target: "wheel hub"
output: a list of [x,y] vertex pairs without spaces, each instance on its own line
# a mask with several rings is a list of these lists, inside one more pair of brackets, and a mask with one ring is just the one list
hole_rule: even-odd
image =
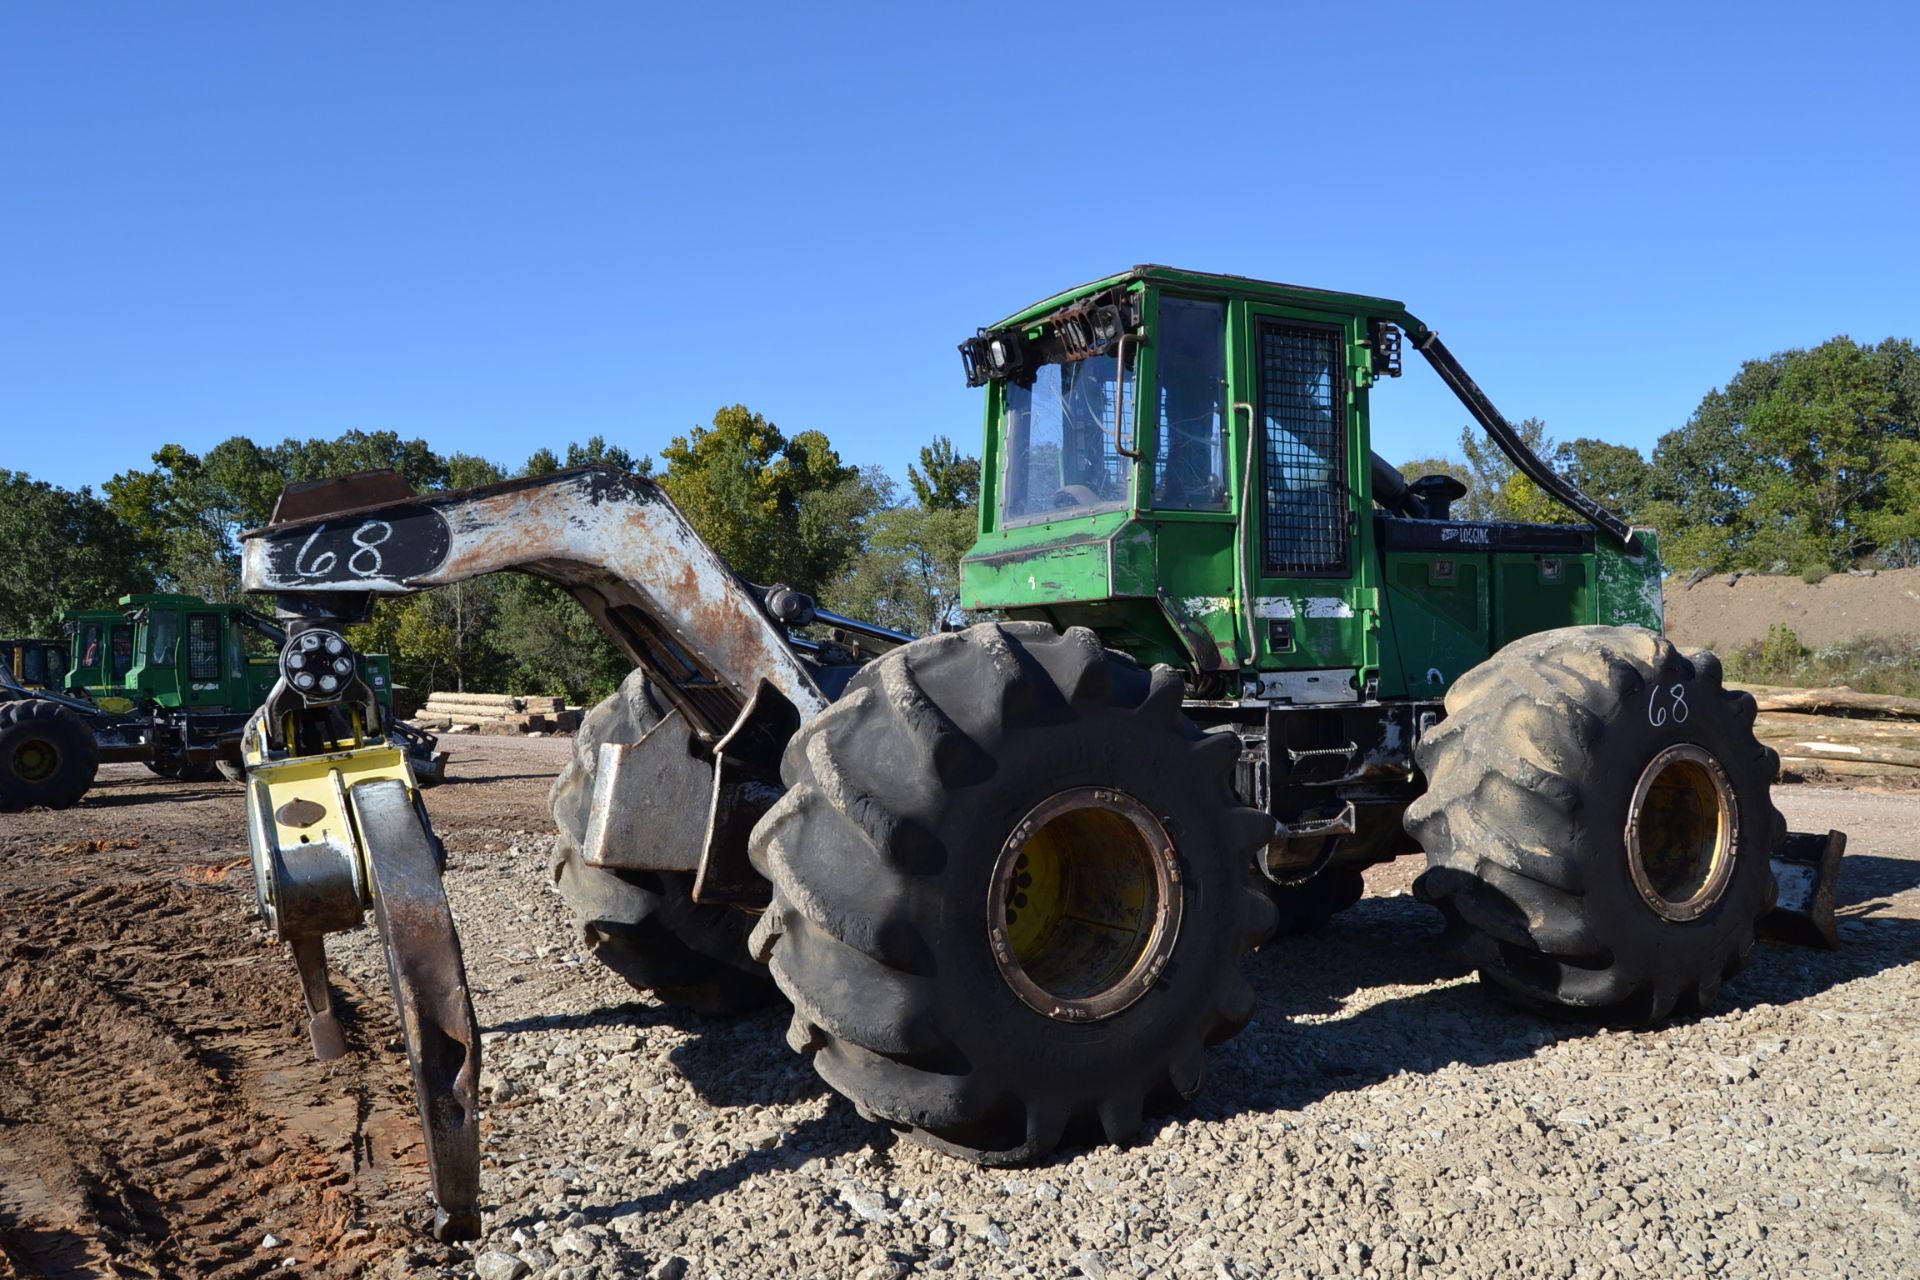
[[988,905],[989,939],[1001,976],[1024,1003],[1053,1019],[1076,1022],[1097,1020],[1120,1012],[1152,988],[1172,952],[1181,919],[1182,887],[1176,852],[1163,825],[1144,804],[1124,792],[1085,786],[1057,793],[1032,809],[1006,838],[993,868]]
[[60,757],[58,750],[53,744],[43,741],[30,741],[15,749],[12,763],[14,775],[26,781],[33,782],[43,781],[57,771]]
[[1731,879],[1738,834],[1738,818],[1729,778],[1711,753],[1698,746],[1683,744],[1664,749],[1644,768],[1633,793],[1626,829],[1627,862],[1635,885],[1645,902],[1660,916],[1679,923],[1697,918],[1719,901]]

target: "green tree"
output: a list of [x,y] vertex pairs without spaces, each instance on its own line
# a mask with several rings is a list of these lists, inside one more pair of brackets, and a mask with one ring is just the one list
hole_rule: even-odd
[[863,547],[829,591],[829,602],[839,611],[920,635],[961,621],[959,563],[977,536],[980,464],[977,458],[958,454],[944,435],[921,449],[919,467],[908,467],[913,504],[894,504],[892,483],[875,475],[872,490],[880,505],[865,523]]
[[[1579,523],[1579,517],[1555,500],[1519,471],[1493,441],[1473,426],[1462,431],[1461,446],[1469,476],[1469,493],[1462,505],[1462,514],[1468,518],[1532,524]],[[1555,447],[1541,419],[1527,418],[1515,427],[1525,446],[1542,459],[1555,455]]]
[[1636,448],[1587,437],[1583,437],[1558,447],[1553,458],[1556,469],[1584,492],[1609,510],[1630,520],[1636,519],[1646,500],[1653,469]]
[[909,485],[920,507],[930,510],[961,510],[976,507],[980,498],[981,466],[979,458],[959,454],[949,437],[941,435],[919,450],[919,467],[908,464]]
[[127,593],[151,590],[155,582],[141,554],[139,533],[118,516],[112,506],[85,487],[71,492],[18,472],[0,469],[0,634],[48,637],[57,635],[61,614],[69,608],[100,607]]
[[613,692],[632,666],[564,588],[521,574],[498,575],[499,588],[488,638],[502,660],[507,692],[565,695],[569,701],[591,705]]
[[568,468],[594,465],[605,466],[645,477],[651,477],[654,463],[650,457],[637,459],[627,450],[619,446],[608,445],[603,437],[596,435],[588,439],[584,444],[572,443],[568,444],[565,464]]
[[1920,354],[1911,340],[1891,338],[1871,347],[1841,335],[1810,349],[1795,349],[1745,363],[1727,387],[1710,391],[1685,425],[1661,438],[1655,450],[1648,494],[1675,535],[1667,543],[1669,561],[1680,568],[1840,568],[1888,546],[1897,557],[1904,529],[1901,519],[1911,443],[1920,440]]
[[717,411],[712,425],[674,438],[660,454],[667,470],[660,483],[698,531],[740,575],[759,583],[783,582],[814,595],[845,570],[861,545],[863,521],[880,502],[872,484],[855,468],[844,464],[823,433],[809,430],[788,438],[759,414],[737,404]]

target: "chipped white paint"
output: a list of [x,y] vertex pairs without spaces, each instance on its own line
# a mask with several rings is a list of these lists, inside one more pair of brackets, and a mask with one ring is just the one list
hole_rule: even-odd
[[1231,613],[1233,609],[1233,598],[1225,596],[1192,596],[1182,599],[1181,606],[1187,614],[1197,616],[1212,614]]
[[1289,619],[1300,617],[1311,619],[1345,619],[1354,617],[1353,607],[1342,597],[1306,597],[1297,599],[1286,597],[1257,597],[1254,603],[1254,617],[1266,619]]

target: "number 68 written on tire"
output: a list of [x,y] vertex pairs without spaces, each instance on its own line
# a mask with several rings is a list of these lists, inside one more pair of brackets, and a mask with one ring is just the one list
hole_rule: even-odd
[[1670,686],[1654,685],[1648,703],[1648,720],[1653,727],[1663,727],[1670,719],[1674,724],[1686,723],[1691,711],[1686,700],[1686,685],[1677,681]]

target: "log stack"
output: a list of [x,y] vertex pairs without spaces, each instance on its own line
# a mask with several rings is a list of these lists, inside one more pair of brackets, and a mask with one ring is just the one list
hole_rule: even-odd
[[1868,783],[1903,787],[1920,786],[1920,699],[1861,693],[1846,687],[1802,689],[1751,685],[1741,686],[1754,695],[1760,712],[1754,727],[1759,738],[1780,754],[1783,774],[1788,776],[1825,775]]
[[468,731],[497,734],[517,734],[570,732],[578,728],[580,713],[578,708],[568,708],[561,697],[453,692],[434,692],[415,721],[419,727],[434,732],[455,732]]

